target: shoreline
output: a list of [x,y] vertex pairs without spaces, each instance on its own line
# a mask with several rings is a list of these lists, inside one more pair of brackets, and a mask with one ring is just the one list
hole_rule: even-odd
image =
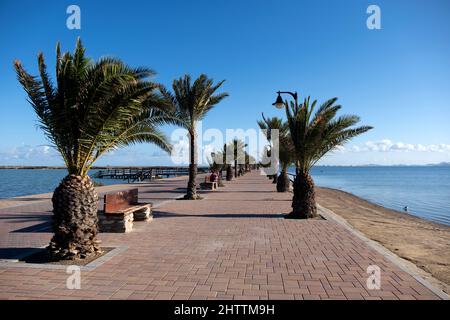
[[415,218],[419,220],[424,222],[433,224],[439,227],[450,228],[450,224],[446,224],[438,221],[434,221],[418,215],[415,215],[408,211],[402,211],[389,206],[378,203],[373,200],[366,199],[362,196],[360,196],[348,191],[336,188],[323,186],[315,186],[316,189],[325,189],[337,191],[346,194],[351,197],[355,197],[361,200],[365,201],[371,205],[390,211],[398,215],[403,215],[406,217]]
[[340,193],[346,194],[346,196],[357,198],[362,201],[366,202],[372,206],[377,207],[389,211],[394,214],[403,216],[407,218],[417,219],[418,221],[435,225],[437,227],[446,228],[450,229],[450,225],[449,225],[435,221],[430,220],[426,218],[411,214],[411,213],[403,211],[388,207],[383,205],[367,199],[361,196],[356,195],[348,191],[340,189],[329,187],[320,186],[316,186],[316,189],[321,189],[339,192]]
[[450,290],[450,226],[434,222],[399,211],[387,208],[364,199],[345,191],[331,188],[316,187],[316,201],[321,205],[341,217],[354,228],[370,239],[380,244],[401,258],[412,263],[422,270],[438,280],[435,284],[448,294]]

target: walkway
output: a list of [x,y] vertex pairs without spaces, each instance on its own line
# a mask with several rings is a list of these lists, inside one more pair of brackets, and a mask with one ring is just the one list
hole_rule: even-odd
[[[291,195],[274,192],[274,185],[265,177],[255,171],[227,184],[216,192],[203,193],[204,199],[199,201],[169,201],[184,194],[185,178],[168,179],[140,186],[140,196],[143,200],[159,198],[159,206],[155,211],[155,218],[151,223],[135,222],[135,231],[128,234],[100,234],[104,247],[119,247],[123,249],[103,263],[91,269],[83,268],[81,274],[81,290],[66,289],[67,274],[65,268],[19,267],[19,263],[7,262],[0,266],[0,298],[5,299],[240,299],[433,299],[440,298],[415,279],[378,253],[346,228],[332,220],[313,220],[303,221],[283,219],[280,213],[289,212]],[[0,259],[11,259],[25,248],[39,247],[47,244],[51,236],[46,227],[50,217],[51,203],[47,200],[26,205],[0,209]],[[376,264],[381,270],[381,290],[367,289],[367,267]]]

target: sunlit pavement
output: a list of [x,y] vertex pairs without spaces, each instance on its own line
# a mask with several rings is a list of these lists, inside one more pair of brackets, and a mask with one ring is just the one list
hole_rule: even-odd
[[[47,244],[51,236],[48,228],[51,215],[51,204],[48,199],[0,210],[0,259],[5,259],[0,268],[0,298],[5,299],[258,299],[438,299],[439,297],[407,273],[378,253],[341,225],[331,220],[285,220],[280,213],[290,212],[291,194],[275,193],[275,184],[254,170],[214,192],[202,192],[203,200],[193,201],[180,201],[172,200],[183,195],[186,178],[169,179],[138,187],[141,201],[152,201],[159,206],[154,211],[155,217],[152,222],[135,222],[133,232],[125,234],[100,234],[103,247],[122,247],[120,252],[95,268],[81,270],[81,289],[68,289],[66,283],[69,275],[64,268],[55,269],[10,262],[16,254]],[[380,267],[380,288],[374,287],[371,275],[366,271],[369,266]]]

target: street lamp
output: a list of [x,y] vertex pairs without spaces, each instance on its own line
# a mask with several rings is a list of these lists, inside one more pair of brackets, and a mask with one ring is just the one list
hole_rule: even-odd
[[281,96],[281,94],[289,94],[294,98],[296,105],[298,102],[298,97],[297,92],[284,92],[278,91],[277,93],[278,95],[276,101],[271,105],[274,105],[276,108],[281,109],[284,107],[284,102]]

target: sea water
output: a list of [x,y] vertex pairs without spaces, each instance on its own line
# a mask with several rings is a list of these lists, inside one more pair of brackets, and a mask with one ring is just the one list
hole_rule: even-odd
[[[362,198],[391,209],[403,211],[406,206],[409,213],[439,223],[450,225],[450,166],[389,166],[342,167],[325,166],[312,168],[312,175],[316,185],[346,191]],[[291,167],[290,172],[294,173],[295,169]]]
[[[317,186],[329,187],[346,191],[377,204],[402,212],[406,205],[409,213],[435,222],[450,225],[450,166],[388,166],[344,167],[323,166],[313,168],[312,175]],[[26,169],[16,170],[1,169],[0,174],[0,199],[13,197],[52,192],[67,173],[66,170],[45,169],[39,170],[30,170]],[[101,179],[94,179],[105,185],[124,183],[124,180]],[[90,173],[91,177],[97,170],[93,170]],[[295,172],[294,168],[290,168],[290,172]]]

